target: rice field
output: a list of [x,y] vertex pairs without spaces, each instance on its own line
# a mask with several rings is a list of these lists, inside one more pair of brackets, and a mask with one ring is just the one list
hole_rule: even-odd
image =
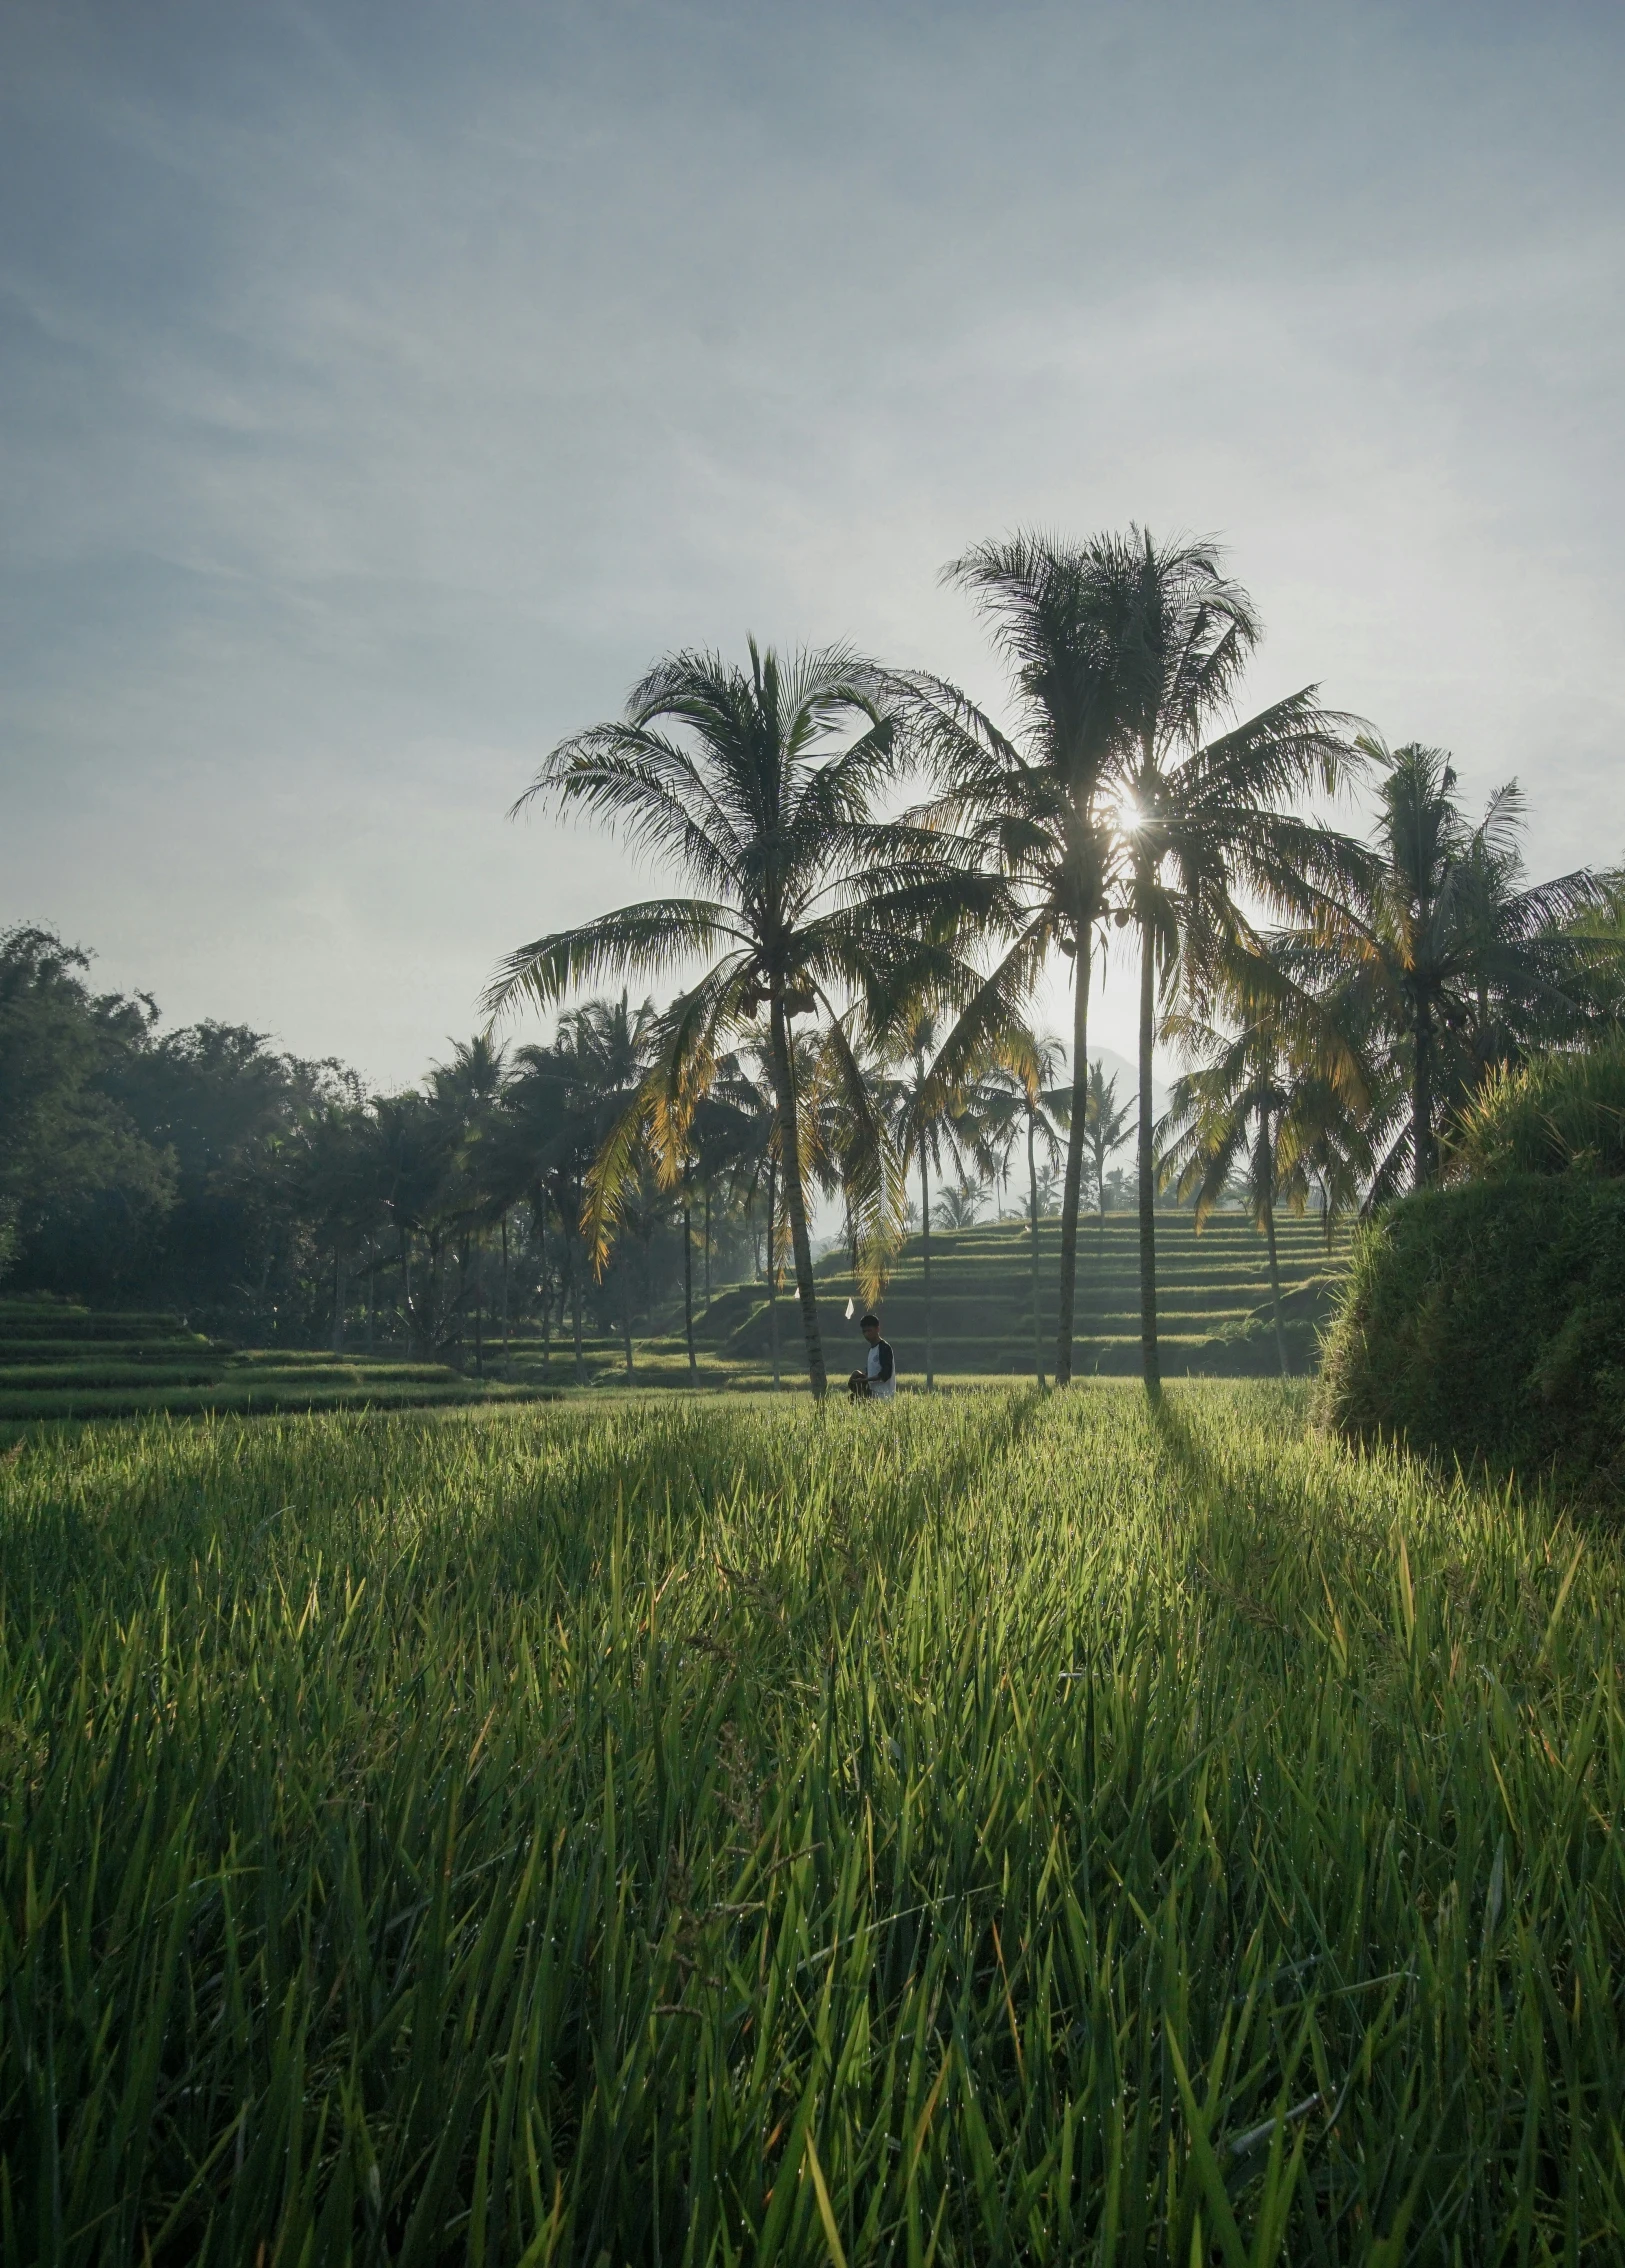
[[288,1348],[241,1349],[210,1340],[172,1314],[148,1311],[101,1312],[64,1299],[26,1297],[0,1300],[0,1443],[15,1438],[17,1429],[48,1421],[151,1414],[256,1413],[357,1407],[425,1407],[529,1396],[537,1390],[477,1379],[440,1362]]
[[757,2263],[1603,2261],[1625,2257],[1625,1738],[1619,1660],[1625,1589],[1615,1533],[1385,1455],[1363,1462],[1307,1432],[1301,1389],[1193,1382],[1151,1413],[1132,1387],[997,1388],[878,1409],[667,1396],[458,1411],[102,1424],[19,1442],[0,1468],[0,2253],[7,2262]]

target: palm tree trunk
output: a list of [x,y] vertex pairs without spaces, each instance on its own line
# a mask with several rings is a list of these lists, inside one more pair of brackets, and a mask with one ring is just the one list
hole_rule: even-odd
[[630,1260],[623,1254],[621,1312],[625,1374],[625,1381],[630,1387],[635,1381],[631,1330],[632,1318],[632,1291]]
[[483,1353],[483,1237],[476,1239],[474,1246],[475,1322],[476,1376],[484,1380]]
[[930,1213],[928,1163],[925,1145],[922,1137],[920,1160],[922,1223],[922,1264],[923,1282],[925,1382],[927,1389],[934,1388],[934,1365],[932,1327]]
[[1039,1207],[1035,1151],[1035,1115],[1030,1109],[1027,1116],[1027,1157],[1029,1172],[1030,1206],[1032,1241],[1031,1264],[1031,1281],[1036,1383],[1042,1388],[1045,1382],[1042,1358],[1039,1246]]
[[1069,1384],[1072,1374],[1072,1348],[1078,1221],[1081,1198],[1088,1083],[1087,1032],[1091,966],[1091,935],[1087,923],[1076,941],[1074,969],[1073,1090],[1061,1219],[1059,1309],[1055,1373],[1057,1386]]
[[781,999],[771,1002],[772,1051],[780,1121],[781,1160],[804,1337],[809,1384],[816,1401],[823,1401],[827,1383],[818,1314],[800,1157],[795,1095],[786,1016]]
[[572,1318],[576,1382],[583,1386],[586,1382],[586,1372],[583,1349],[581,1287],[576,1259],[572,1256],[570,1266]]
[[508,1215],[504,1209],[501,1221],[502,1278],[501,1340],[504,1369],[507,1365],[509,1354],[510,1320],[510,1269]]
[[712,1256],[712,1201],[710,1188],[708,1183],[703,1193],[704,1203],[704,1301],[707,1314],[712,1300],[711,1260]]
[[332,1347],[334,1353],[342,1353],[345,1341],[346,1277],[345,1259],[342,1251],[336,1249],[334,1267],[334,1305]]
[[410,1272],[410,1234],[403,1228],[398,1232],[402,1291],[402,1309],[406,1358],[410,1360],[414,1350],[413,1314]]
[[542,1376],[544,1385],[550,1382],[550,1363],[552,1306],[545,1224],[546,1197],[538,1204],[533,1204],[533,1215],[537,1230],[540,1261],[540,1282],[542,1297],[543,1358]]
[[1431,1184],[1435,1170],[1432,1117],[1432,1039],[1431,1018],[1426,1002],[1418,999],[1415,1010],[1412,1098],[1413,1186],[1418,1191]]
[[1273,1152],[1269,1114],[1266,1110],[1262,1114],[1258,1163],[1260,1192],[1267,1246],[1274,1330],[1279,1366],[1283,1379],[1288,1376],[1288,1364],[1283,1331],[1279,1266],[1273,1200]]
[[1147,1395],[1154,1401],[1160,1398],[1161,1377],[1157,1330],[1154,1155],[1152,1082],[1155,988],[1154,936],[1149,922],[1142,922],[1138,1049],[1139,1125],[1137,1130],[1142,1377]]
[[765,1248],[773,1386],[776,1392],[781,1389],[781,1366],[777,1293],[778,1279],[776,1245],[776,1162],[769,1162]]
[[695,1348],[693,1304],[691,1208],[685,1203],[683,1211],[685,1328],[688,1359],[689,1382],[692,1387],[697,1384],[697,1366]]

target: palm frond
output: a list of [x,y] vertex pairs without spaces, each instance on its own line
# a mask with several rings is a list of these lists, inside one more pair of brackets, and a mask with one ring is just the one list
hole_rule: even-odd
[[644,979],[662,976],[688,955],[724,944],[750,944],[728,906],[688,898],[670,898],[631,905],[518,948],[501,962],[481,1001],[492,1019],[527,999],[543,1009],[556,1005],[572,988],[610,979]]

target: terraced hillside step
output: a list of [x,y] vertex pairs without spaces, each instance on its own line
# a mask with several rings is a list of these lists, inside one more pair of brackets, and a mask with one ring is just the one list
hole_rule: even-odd
[[[1011,1298],[1025,1290],[1030,1298],[1031,1270],[1011,1266],[1003,1255],[991,1254],[978,1258],[966,1255],[945,1265],[934,1260],[931,1273],[932,1292],[951,1296],[985,1288]],[[1157,1283],[1196,1285],[1267,1281],[1267,1261],[1264,1254],[1165,1256],[1158,1251]],[[1082,1254],[1075,1277],[1080,1290],[1091,1284],[1115,1291],[1138,1286],[1138,1264],[1127,1260],[1099,1266]],[[924,1272],[917,1264],[906,1262],[893,1269],[885,1290],[891,1296],[900,1288],[923,1290]],[[1282,1281],[1299,1282],[1312,1273],[1341,1273],[1335,1263],[1310,1267],[1282,1259]],[[1040,1272],[1040,1282],[1056,1277],[1059,1264],[1046,1262]]]
[[[1157,1274],[1157,1307],[1176,1302],[1196,1312],[1216,1306],[1254,1306],[1261,1297],[1269,1297],[1269,1284],[1245,1277],[1216,1284],[1165,1284]],[[968,1315],[972,1313],[993,1313],[1002,1319],[1033,1315],[1033,1292],[1015,1301],[997,1290],[940,1290],[934,1283],[930,1290],[932,1315]],[[1092,1306],[1099,1311],[1139,1311],[1139,1284],[1107,1288],[1078,1284],[1077,1307]],[[919,1284],[886,1284],[881,1306],[894,1314],[902,1308],[923,1309],[927,1298]],[[1290,1290],[1304,1288],[1299,1278]],[[1045,1299],[1039,1287],[1039,1305]],[[819,1302],[820,1314],[827,1302]]]
[[181,1338],[199,1339],[204,1335],[190,1332],[180,1317],[173,1314],[96,1312],[57,1307],[24,1309],[18,1306],[9,1313],[0,1312],[0,1350],[11,1345],[49,1340],[77,1345],[111,1340],[142,1341]]
[[127,1362],[161,1364],[192,1359],[202,1350],[225,1354],[201,1334],[187,1333],[176,1337],[139,1339],[95,1338],[22,1338],[0,1341],[0,1370],[19,1364],[53,1361]]
[[135,1415],[159,1411],[177,1414],[383,1407],[409,1408],[492,1399],[533,1399],[552,1390],[544,1381],[491,1382],[431,1359],[410,1360],[399,1354],[276,1348],[242,1350],[192,1331],[173,1313],[92,1310],[59,1300],[15,1299],[0,1303],[0,1420],[12,1422]]
[[332,1386],[268,1378],[255,1381],[220,1381],[203,1387],[156,1389],[101,1389],[24,1393],[0,1389],[0,1421],[79,1420],[93,1418],[134,1417],[161,1412],[176,1416],[249,1415],[373,1409],[420,1409],[500,1401],[525,1402],[557,1398],[557,1391],[454,1378],[450,1383],[393,1385],[383,1382]]
[[[1246,1217],[1215,1217],[1199,1236],[1189,1211],[1158,1214],[1158,1329],[1170,1368],[1245,1375],[1276,1366],[1266,1244]],[[1025,1375],[1033,1366],[1031,1243],[1025,1224],[1010,1220],[931,1235],[933,1367],[962,1374]],[[1075,1315],[1075,1363],[1110,1374],[1139,1366],[1138,1223],[1131,1215],[1111,1215],[1104,1236],[1086,1218],[1080,1236]],[[1340,1234],[1329,1255],[1317,1220],[1279,1223],[1278,1248],[1288,1351],[1293,1368],[1312,1368],[1318,1327],[1329,1318],[1346,1263],[1348,1239]],[[761,1366],[771,1355],[771,1321],[765,1285],[748,1282],[719,1289],[709,1312],[696,1316],[696,1344],[730,1361]],[[905,1376],[918,1378],[924,1367],[925,1304],[921,1239],[915,1236],[899,1255],[878,1307]],[[844,1310],[852,1290],[849,1260],[837,1252],[819,1262],[819,1315],[831,1369],[858,1337]],[[1058,1223],[1046,1221],[1040,1241],[1039,1333],[1046,1370],[1052,1361],[1057,1326]],[[781,1290],[778,1315],[781,1360],[787,1369],[799,1365],[800,1323],[792,1283]]]
[[211,1384],[223,1374],[224,1364],[218,1360],[192,1364],[107,1362],[87,1360],[73,1363],[0,1363],[0,1386],[9,1391],[29,1391],[47,1388],[92,1388],[134,1386],[154,1388]]
[[231,1384],[274,1382],[289,1385],[383,1385],[445,1384],[462,1382],[464,1375],[446,1364],[359,1358],[303,1353],[295,1361],[276,1354],[258,1351],[235,1357],[223,1373]]

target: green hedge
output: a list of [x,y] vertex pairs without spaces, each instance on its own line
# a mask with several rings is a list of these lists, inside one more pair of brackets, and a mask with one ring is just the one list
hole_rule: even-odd
[[1612,1178],[1575,1172],[1520,1176],[1408,1197],[1356,1240],[1344,1301],[1327,1344],[1317,1402],[1323,1420],[1353,1439],[1397,1438],[1422,1451],[1532,1475],[1553,1470],[1603,1492],[1625,1485],[1625,1184]]

